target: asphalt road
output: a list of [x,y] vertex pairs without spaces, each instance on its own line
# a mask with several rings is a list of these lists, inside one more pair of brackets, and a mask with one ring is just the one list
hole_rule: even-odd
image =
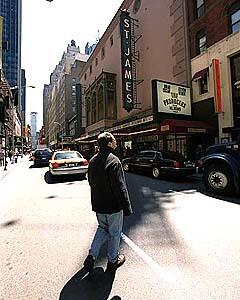
[[205,194],[200,181],[194,180],[185,180],[174,182],[154,179],[137,174],[127,174],[127,181],[135,215],[125,218],[121,248],[127,259],[125,264],[115,273],[105,272],[106,262],[106,248],[102,252],[92,275],[86,274],[82,268],[82,264],[87,254],[96,226],[95,216],[90,207],[90,191],[87,181],[76,178],[63,178],[53,182],[49,178],[47,168],[31,168],[31,162],[27,161],[19,164],[0,180],[0,237],[1,241],[0,256],[0,300],[87,300],[97,299],[128,300],[175,299],[179,300],[210,299],[240,300],[240,241],[239,237],[240,219],[239,199],[221,199]]

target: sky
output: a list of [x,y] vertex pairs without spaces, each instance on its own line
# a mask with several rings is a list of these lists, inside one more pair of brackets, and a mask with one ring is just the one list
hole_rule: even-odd
[[72,39],[76,41],[76,45],[80,47],[80,51],[84,54],[84,49],[87,42],[91,44],[95,43],[98,36],[98,29],[100,38],[101,37],[123,1],[124,0],[54,0],[50,3],[45,0],[22,0],[22,69],[26,69],[26,86],[35,86],[35,88],[26,87],[26,121],[30,124],[30,111],[38,112],[37,123],[37,130],[40,130],[42,125],[43,88],[44,84],[49,84],[50,75],[61,59],[63,52],[67,50],[67,46]]

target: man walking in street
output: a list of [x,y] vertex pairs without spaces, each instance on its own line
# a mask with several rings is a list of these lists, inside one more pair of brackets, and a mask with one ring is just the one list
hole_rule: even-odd
[[125,261],[125,256],[119,254],[119,250],[121,235],[123,224],[123,215],[127,216],[131,214],[132,210],[129,198],[124,174],[120,160],[113,153],[117,146],[116,140],[112,134],[108,132],[103,132],[98,137],[99,152],[93,156],[89,163],[88,174],[88,178],[91,189],[91,199],[92,209],[96,214],[98,222],[98,227],[93,240],[87,257],[84,262],[84,266],[88,271],[92,271],[102,245],[108,238],[108,260],[107,269],[114,270],[121,266]]

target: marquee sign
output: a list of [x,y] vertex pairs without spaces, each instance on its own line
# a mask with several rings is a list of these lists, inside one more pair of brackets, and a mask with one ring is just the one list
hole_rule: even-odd
[[123,105],[124,109],[130,112],[134,107],[134,88],[133,67],[133,63],[132,42],[133,44],[132,35],[132,24],[129,12],[125,11],[122,11],[120,17],[120,25],[121,47],[121,56],[122,78],[122,89]]
[[157,98],[157,112],[162,113],[174,114],[185,115],[191,115],[191,105],[190,88],[182,85],[177,85],[177,84],[160,81],[156,80]]

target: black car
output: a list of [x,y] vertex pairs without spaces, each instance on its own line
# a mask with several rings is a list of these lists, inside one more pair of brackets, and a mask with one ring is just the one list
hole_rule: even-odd
[[139,152],[137,155],[129,158],[123,159],[122,164],[123,162],[123,168],[125,172],[132,171],[142,171],[145,173],[151,173],[152,176],[156,178],[163,174],[170,175],[181,175],[185,176],[197,173],[196,172],[196,168],[194,163],[189,161],[180,154],[175,152],[167,151],[159,151],[147,150]]
[[32,158],[34,166],[48,166],[49,164],[49,160],[50,160],[52,156],[52,152],[49,148],[45,148],[43,149],[39,149],[35,150],[34,155],[33,153]]

